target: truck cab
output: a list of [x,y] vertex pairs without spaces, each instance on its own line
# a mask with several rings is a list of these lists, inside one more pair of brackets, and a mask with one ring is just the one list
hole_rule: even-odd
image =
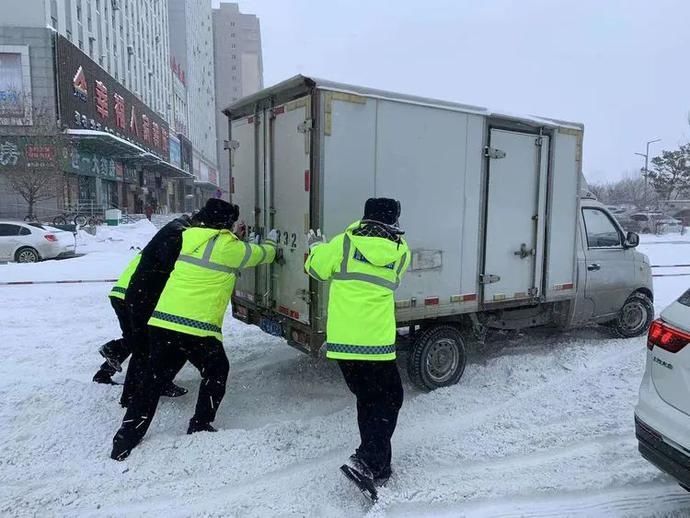
[[639,243],[639,236],[633,232],[626,233],[606,207],[587,193],[581,197],[577,237],[577,265],[578,287],[574,313],[571,324],[576,325],[588,322],[610,324],[621,337],[637,336],[647,329],[653,317],[653,298],[651,269],[647,256],[635,249]]

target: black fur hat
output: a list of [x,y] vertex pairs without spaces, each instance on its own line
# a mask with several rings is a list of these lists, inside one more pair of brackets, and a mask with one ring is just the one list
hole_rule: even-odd
[[364,211],[364,220],[374,221],[388,225],[397,225],[401,212],[401,207],[400,202],[394,199],[382,198],[371,198],[366,201]]
[[195,215],[195,219],[206,226],[214,228],[231,228],[239,217],[239,207],[217,198],[209,198],[202,209]]

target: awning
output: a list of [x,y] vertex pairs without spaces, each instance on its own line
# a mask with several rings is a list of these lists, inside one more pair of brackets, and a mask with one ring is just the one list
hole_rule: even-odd
[[212,182],[206,181],[195,180],[194,183],[195,187],[198,187],[202,189],[214,190],[214,191],[218,189],[220,187]]
[[139,165],[144,166],[148,169],[163,173],[173,178],[192,179],[194,175],[166,161],[135,144],[110,133],[102,131],[82,129],[67,129],[65,132],[73,143],[83,150],[123,162],[128,165]]

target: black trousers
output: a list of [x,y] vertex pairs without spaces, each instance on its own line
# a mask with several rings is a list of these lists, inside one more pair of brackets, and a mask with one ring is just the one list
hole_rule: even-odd
[[396,361],[348,361],[338,360],[339,365],[350,391],[356,396],[358,420],[361,442],[357,452],[358,456],[368,465],[375,477],[389,475],[391,460],[391,439],[396,427],[398,414],[403,402],[403,388]]
[[150,355],[150,373],[146,376],[142,390],[135,393],[126,413],[121,427],[114,438],[114,443],[119,446],[130,449],[137,445],[147,432],[156,410],[162,388],[171,383],[180,368],[187,360],[198,369],[201,375],[201,381],[195,413],[192,419],[204,424],[213,422],[218,408],[224,396],[229,368],[229,363],[221,341],[211,337],[199,337],[150,326],[149,333]]
[[[121,338],[107,342],[104,346],[106,352],[108,356],[113,358],[121,364],[128,358],[131,353],[131,323],[127,311],[125,303],[121,298],[110,297],[111,304],[117,316],[122,334]],[[101,365],[100,370],[112,376],[117,372],[107,361]]]
[[[149,330],[148,321],[156,306],[162,286],[159,291],[158,278],[156,282],[152,293],[139,289],[133,294],[128,293],[125,301],[127,313],[129,317],[131,337],[130,343],[131,351],[131,356],[124,383],[121,402],[126,405],[130,403],[135,395],[143,390],[145,381],[150,374],[149,369],[150,359]],[[131,282],[128,290],[133,287]],[[184,363],[179,366],[180,370]],[[166,281],[163,280],[163,287]]]

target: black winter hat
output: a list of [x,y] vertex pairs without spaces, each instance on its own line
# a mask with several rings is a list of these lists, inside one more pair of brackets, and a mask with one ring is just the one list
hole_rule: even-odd
[[364,217],[365,220],[375,221],[389,225],[397,225],[401,212],[401,207],[400,202],[394,199],[382,198],[370,198],[365,202]]
[[217,228],[231,228],[234,223],[239,219],[239,207],[217,198],[209,198],[202,209],[195,215],[195,219],[207,226]]

